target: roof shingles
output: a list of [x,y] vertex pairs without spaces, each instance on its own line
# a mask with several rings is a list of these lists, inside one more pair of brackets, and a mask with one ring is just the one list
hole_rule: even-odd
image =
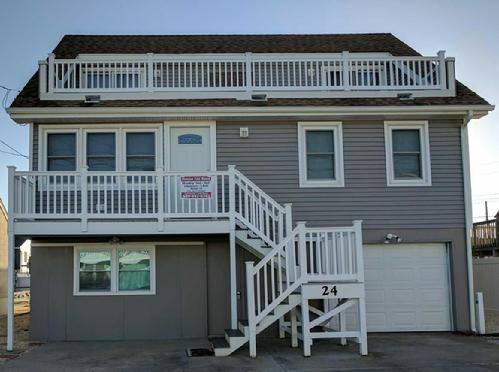
[[[198,53],[242,53],[246,52],[263,53],[335,53],[347,50],[351,52],[388,52],[397,56],[408,56],[419,55],[416,51],[391,34],[331,34],[309,35],[65,35],[54,50],[56,58],[74,58],[79,54],[109,53],[126,54],[162,53],[167,54]],[[488,105],[488,102],[462,84],[457,82],[455,97],[434,97],[416,98],[410,101],[404,101],[394,98],[297,98],[268,99],[267,105],[280,106],[369,106],[432,105]],[[108,100],[100,102],[102,107],[210,107],[233,106],[252,106],[253,102],[230,99],[162,99],[160,100]],[[35,73],[14,101],[10,107],[82,107],[82,101],[52,100],[40,100],[38,94],[38,74]]]

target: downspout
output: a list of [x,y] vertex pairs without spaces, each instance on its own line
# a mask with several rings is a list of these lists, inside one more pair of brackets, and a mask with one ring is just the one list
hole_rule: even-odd
[[474,294],[473,272],[472,253],[471,234],[473,221],[472,212],[472,195],[471,186],[470,163],[468,132],[468,125],[473,117],[473,111],[469,109],[467,116],[463,119],[463,123],[461,127],[461,139],[462,159],[463,175],[464,191],[465,213],[466,239],[467,278],[468,280],[468,296],[470,320],[470,327],[472,332],[476,333],[475,317]]

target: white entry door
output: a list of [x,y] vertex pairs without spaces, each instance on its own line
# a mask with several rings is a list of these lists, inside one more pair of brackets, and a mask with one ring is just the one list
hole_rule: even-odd
[[447,250],[445,244],[380,244],[380,245],[364,245],[367,324],[368,331],[373,332],[422,331],[451,331],[450,290],[448,275],[448,267]]
[[172,127],[170,131],[170,167],[171,171],[207,171],[212,170],[211,157],[211,150],[210,127]]

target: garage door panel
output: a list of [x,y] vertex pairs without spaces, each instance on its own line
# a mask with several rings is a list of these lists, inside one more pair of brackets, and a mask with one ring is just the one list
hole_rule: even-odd
[[445,244],[398,244],[396,245],[366,245],[364,251],[366,274],[366,303],[368,331],[437,331],[450,330],[451,324],[447,267],[447,256]]

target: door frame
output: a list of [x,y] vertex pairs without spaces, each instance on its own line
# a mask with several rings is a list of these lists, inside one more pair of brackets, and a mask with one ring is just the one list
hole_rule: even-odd
[[212,120],[206,120],[204,121],[164,121],[164,154],[165,163],[164,161],[166,171],[171,171],[171,129],[175,127],[189,128],[190,127],[205,127],[209,128],[210,142],[210,171],[217,171],[216,146],[216,121]]

